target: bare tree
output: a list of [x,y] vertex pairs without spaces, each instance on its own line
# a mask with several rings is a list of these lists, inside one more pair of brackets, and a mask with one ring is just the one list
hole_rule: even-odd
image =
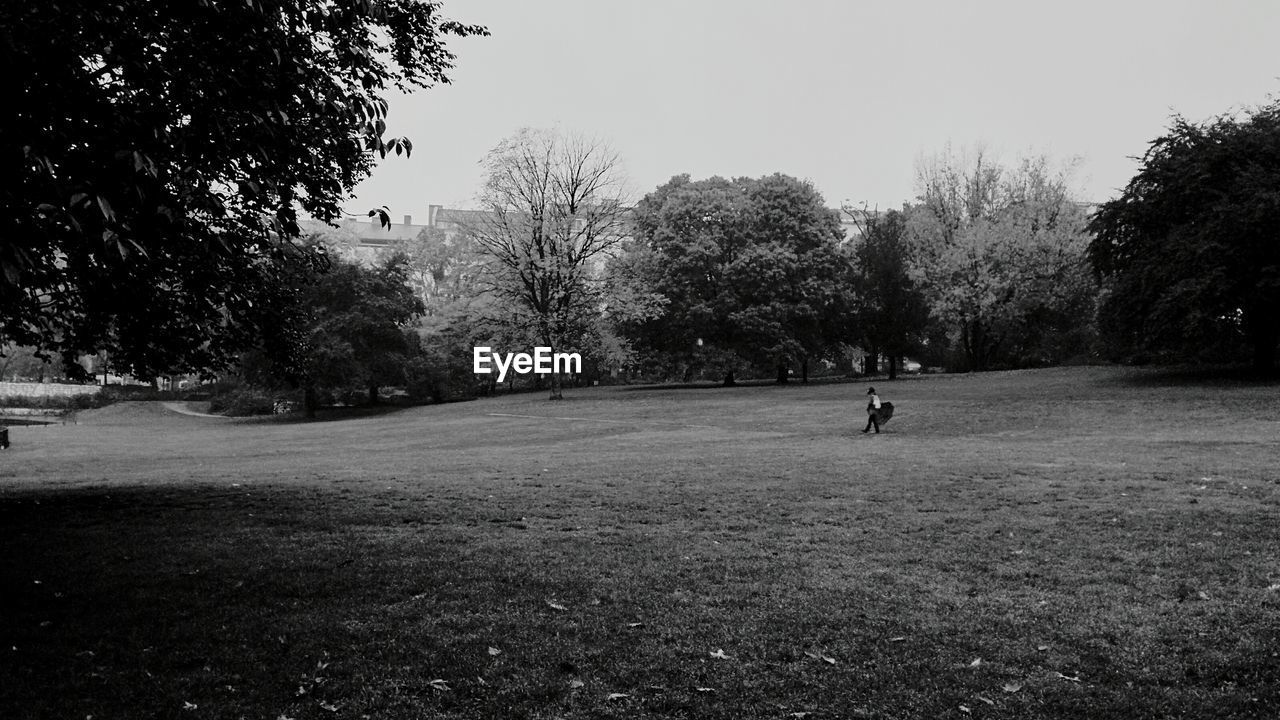
[[[624,180],[617,154],[600,140],[549,130],[524,129],[499,144],[482,160],[488,178],[479,198],[486,212],[474,215],[467,228],[483,251],[493,257],[490,290],[502,300],[532,339],[556,352],[564,351],[580,336],[591,315],[599,310],[598,281],[604,256],[624,239],[628,212]],[[558,373],[551,374],[551,399],[562,399],[562,382]]]

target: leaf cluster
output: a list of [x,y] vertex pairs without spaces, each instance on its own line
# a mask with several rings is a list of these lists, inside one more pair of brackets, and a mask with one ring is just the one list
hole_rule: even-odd
[[674,362],[700,355],[724,365],[723,352],[751,365],[775,365],[818,355],[833,341],[830,320],[839,295],[842,261],[838,246],[844,233],[835,212],[827,208],[813,185],[779,173],[761,178],[691,180],[688,175],[677,176],[645,197],[634,213],[635,242],[628,246],[620,265],[626,273],[618,284],[642,300],[643,311],[620,317],[623,333],[645,352],[668,356]]
[[1084,208],[1070,193],[1070,166],[1056,170],[1045,156],[1024,159],[1011,166],[999,164],[980,152],[971,157],[957,157],[948,151],[919,167],[920,200],[908,209],[907,229],[912,247],[912,274],[925,291],[932,318],[946,326],[966,368],[980,370],[1002,364],[1048,364],[1083,352],[1083,327],[1089,325],[1096,288],[1089,275],[1085,253],[1088,241]]
[[82,1],[4,4],[0,11],[0,59],[16,85],[15,100],[0,111],[0,152],[7,181],[0,195],[0,338],[62,355],[69,368],[78,355],[107,349],[119,367],[143,378],[166,372],[214,369],[230,361],[257,334],[265,285],[284,283],[292,272],[323,269],[324,258],[299,238],[298,212],[331,222],[349,190],[371,170],[374,155],[410,151],[408,140],[385,138],[386,91],[445,83],[454,59],[443,39],[487,32],[443,18],[439,2],[345,0],[317,3],[300,0],[200,0],[189,2],[122,0],[106,3]]
[[1244,344],[1252,345],[1255,360],[1263,369],[1273,362],[1280,325],[1280,102],[1273,102],[1241,116],[1226,115],[1198,124],[1176,116],[1165,134],[1153,140],[1142,159],[1142,166],[1119,197],[1100,206],[1089,227],[1097,235],[1088,248],[1093,268],[1105,282],[1107,295],[1101,313],[1104,329],[1117,353],[1186,356],[1233,354]]

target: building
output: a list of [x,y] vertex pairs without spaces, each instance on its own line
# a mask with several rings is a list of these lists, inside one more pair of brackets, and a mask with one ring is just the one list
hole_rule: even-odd
[[[377,217],[364,219],[351,218],[341,221],[335,229],[318,221],[304,221],[300,223],[304,233],[320,233],[335,237],[334,249],[340,252],[348,252],[362,263],[372,263],[381,251],[395,242],[416,239],[423,230],[436,229],[445,233],[446,238],[451,240],[463,234],[466,228],[481,225],[489,215],[488,211],[447,208],[441,205],[429,205],[425,224],[415,223],[412,215],[401,215],[402,222],[383,227]],[[846,242],[861,237],[861,230],[856,222],[846,213],[838,211]]]

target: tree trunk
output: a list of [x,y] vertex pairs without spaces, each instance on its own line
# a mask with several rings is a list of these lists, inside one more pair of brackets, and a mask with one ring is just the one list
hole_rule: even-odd
[[801,367],[802,373],[801,383],[808,384],[808,369],[809,365],[807,356],[802,359]]
[[971,335],[972,328],[970,323],[966,321],[961,324],[961,343],[964,354],[966,365],[965,371],[971,371],[976,369],[974,345]]
[[897,376],[897,370],[900,364],[901,360],[900,356],[890,355],[887,357],[888,367],[888,380],[895,380]]
[[736,385],[735,375],[733,371],[729,371],[725,373],[723,384],[724,387],[731,387]]
[[1254,333],[1251,339],[1253,344],[1253,369],[1260,374],[1268,375],[1274,372],[1277,352],[1277,333],[1273,331],[1269,333]]
[[1245,318],[1244,328],[1247,340],[1252,345],[1253,355],[1253,368],[1258,374],[1268,375],[1274,372],[1277,353],[1277,345],[1280,340],[1280,327],[1269,313],[1256,307],[1249,310]]
[[863,375],[874,375],[878,373],[878,353],[875,351],[871,351],[864,355],[863,370]]
[[378,405],[380,400],[378,390],[379,389],[377,385],[369,385],[369,405]]
[[788,381],[788,367],[786,361],[779,361],[777,367],[776,384],[786,384]]
[[556,372],[552,372],[550,375],[550,393],[549,400],[563,400],[563,385],[560,373]]
[[973,320],[966,324],[963,336],[965,340],[965,348],[970,370],[978,372],[986,371],[988,367],[989,354],[987,345],[988,341],[986,330],[980,320]]
[[304,390],[304,402],[305,416],[308,418],[316,418],[317,401],[316,388],[312,385],[308,384]]

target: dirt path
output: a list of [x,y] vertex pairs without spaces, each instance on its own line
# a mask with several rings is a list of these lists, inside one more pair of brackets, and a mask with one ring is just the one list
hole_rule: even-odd
[[206,413],[193,410],[188,406],[188,403],[178,402],[162,402],[165,409],[181,414],[191,416],[212,418],[229,419],[225,416]]

